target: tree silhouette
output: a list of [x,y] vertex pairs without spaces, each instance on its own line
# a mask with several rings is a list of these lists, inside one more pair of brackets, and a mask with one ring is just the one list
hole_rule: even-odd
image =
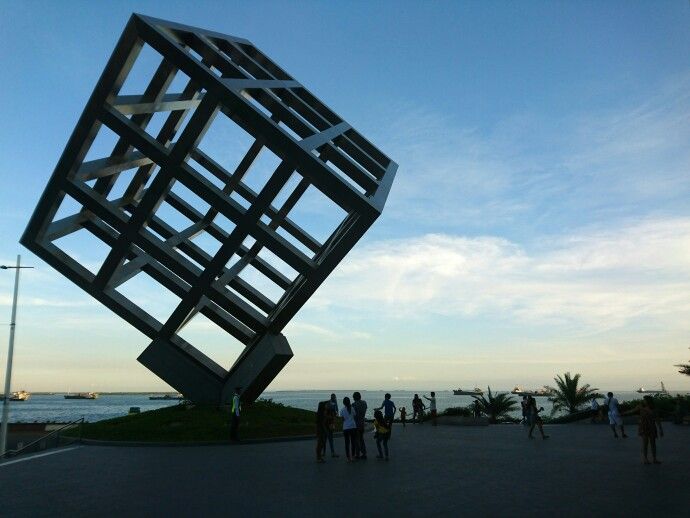
[[595,388],[590,388],[589,384],[578,387],[581,374],[577,374],[573,376],[568,372],[562,376],[558,375],[553,379],[556,383],[556,387],[548,387],[553,391],[553,395],[548,399],[553,403],[552,414],[564,409],[571,414],[580,411],[581,407],[593,399],[602,397],[603,396],[595,391],[599,390]]

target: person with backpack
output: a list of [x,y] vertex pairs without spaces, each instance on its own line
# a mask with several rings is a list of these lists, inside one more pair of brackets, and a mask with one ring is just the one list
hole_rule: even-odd
[[348,396],[343,399],[343,406],[340,411],[340,415],[343,419],[343,434],[345,442],[345,447],[347,459],[348,462],[353,462],[358,451],[357,442],[357,427],[355,417],[357,412],[355,411]]

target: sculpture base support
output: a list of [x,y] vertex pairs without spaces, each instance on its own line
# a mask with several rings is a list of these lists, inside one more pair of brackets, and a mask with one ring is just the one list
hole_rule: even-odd
[[285,336],[281,334],[267,334],[233,365],[225,382],[220,400],[225,403],[231,403],[235,387],[242,387],[242,401],[246,403],[251,402],[258,398],[261,394],[292,357],[293,353]]
[[229,373],[193,348],[186,349],[168,341],[160,339],[154,340],[139,356],[138,361],[161,378],[173,388],[195,403],[206,404],[231,403],[235,387],[242,386],[242,402],[247,403],[256,400],[293,356],[292,351],[286,338],[281,334],[267,334],[236,361]]

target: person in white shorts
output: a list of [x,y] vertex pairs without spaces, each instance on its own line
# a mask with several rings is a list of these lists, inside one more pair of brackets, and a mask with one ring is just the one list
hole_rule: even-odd
[[616,429],[617,425],[620,429],[621,435],[624,439],[628,437],[624,431],[623,421],[620,413],[617,399],[613,397],[613,393],[608,391],[606,403],[608,407],[608,412],[609,422],[612,430],[615,438],[619,437]]

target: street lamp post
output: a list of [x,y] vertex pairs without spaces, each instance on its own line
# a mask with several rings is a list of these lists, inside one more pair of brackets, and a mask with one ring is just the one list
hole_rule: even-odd
[[6,270],[9,269],[15,269],[15,279],[12,310],[10,325],[9,343],[7,361],[7,367],[5,379],[5,383],[2,416],[2,423],[0,429],[0,460],[4,457],[6,449],[10,392],[15,330],[19,279],[20,269],[25,268],[33,268],[31,267],[21,266],[21,256],[18,254],[17,259],[16,266],[12,266],[0,265],[0,269]]

